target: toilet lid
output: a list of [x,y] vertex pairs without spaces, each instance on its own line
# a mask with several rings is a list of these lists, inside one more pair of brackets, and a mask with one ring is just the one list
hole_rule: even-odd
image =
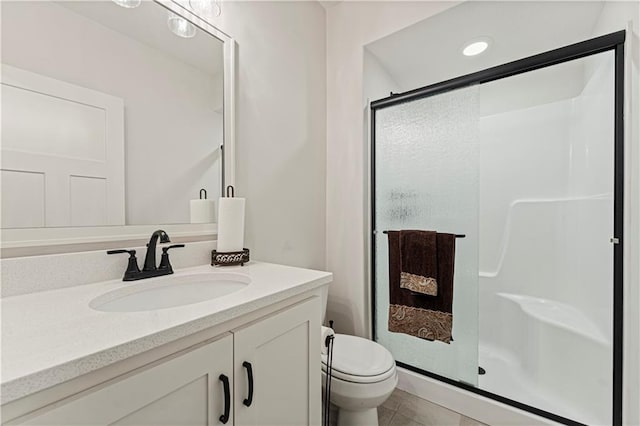
[[[370,377],[383,375],[393,369],[395,365],[393,357],[389,351],[381,345],[375,342],[355,336],[339,334],[335,334],[333,346],[333,358],[332,369],[337,373],[343,373],[350,376]],[[326,369],[327,355],[322,355],[323,369]]]

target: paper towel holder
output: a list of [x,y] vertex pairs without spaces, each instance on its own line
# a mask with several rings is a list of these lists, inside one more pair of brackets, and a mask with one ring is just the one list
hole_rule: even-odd
[[[212,250],[211,255],[211,266],[230,266],[237,265],[244,266],[244,263],[249,262],[250,258],[250,253],[249,249],[245,248],[243,250],[231,252],[219,252],[215,250]],[[235,198],[235,187],[229,184],[226,188],[226,198]]]

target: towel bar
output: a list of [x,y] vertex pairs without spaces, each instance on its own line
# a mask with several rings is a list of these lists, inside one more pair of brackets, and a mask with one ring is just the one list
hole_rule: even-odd
[[[455,238],[464,238],[467,236],[464,234],[455,234]],[[385,230],[384,232],[383,230],[383,234],[386,234],[390,231]],[[374,231],[375,234],[378,231]]]

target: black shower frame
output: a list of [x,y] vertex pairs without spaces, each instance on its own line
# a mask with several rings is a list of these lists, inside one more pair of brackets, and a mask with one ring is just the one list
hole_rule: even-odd
[[[614,237],[618,240],[613,245],[614,256],[613,291],[613,399],[612,425],[622,426],[623,418],[623,253],[624,169],[624,45],[626,34],[623,30],[546,52],[424,87],[398,94],[392,94],[386,98],[371,102],[371,199],[371,303],[373,339],[377,341],[376,328],[375,286],[376,268],[375,258],[376,246],[376,214],[375,203],[376,183],[375,160],[375,117],[378,110],[473,85],[485,83],[550,66],[613,50],[615,55],[614,110]],[[583,425],[578,422],[538,408],[478,388],[398,361],[399,366],[471,392],[555,421],[569,425]]]

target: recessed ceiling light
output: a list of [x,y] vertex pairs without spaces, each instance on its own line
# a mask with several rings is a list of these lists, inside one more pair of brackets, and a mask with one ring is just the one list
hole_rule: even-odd
[[490,39],[484,37],[482,38],[478,38],[473,40],[466,44],[462,51],[463,55],[468,56],[475,56],[480,54],[484,52],[488,48],[490,43]]

